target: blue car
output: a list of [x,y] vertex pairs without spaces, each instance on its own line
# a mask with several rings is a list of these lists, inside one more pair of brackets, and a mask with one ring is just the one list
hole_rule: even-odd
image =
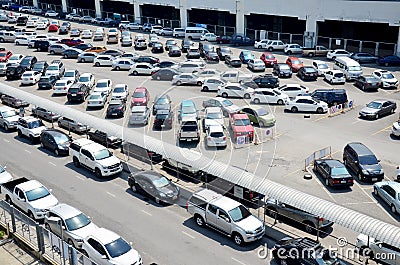
[[378,63],[379,65],[390,66],[396,66],[400,65],[400,57],[396,56],[384,56],[386,57],[379,58]]
[[244,63],[248,63],[248,61],[255,58],[255,56],[251,51],[247,50],[243,50],[243,52],[242,50],[239,56],[240,60]]
[[191,116],[196,117],[196,119],[199,119],[198,115],[198,111],[193,100],[183,100],[180,105],[178,112],[178,119],[179,121],[182,120],[182,117],[186,117]]

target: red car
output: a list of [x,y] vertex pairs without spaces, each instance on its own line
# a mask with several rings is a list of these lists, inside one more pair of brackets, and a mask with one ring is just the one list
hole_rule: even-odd
[[234,143],[240,144],[243,143],[250,143],[253,141],[254,137],[254,129],[247,114],[237,113],[236,114],[232,114],[230,117],[230,125],[232,129],[233,133],[233,139]]
[[289,65],[292,70],[292,72],[294,72],[296,73],[300,68],[304,66],[302,61],[296,57],[291,57],[291,56],[287,58],[286,63],[287,64]]
[[72,47],[82,43],[83,43],[85,42],[79,39],[74,39],[70,38],[72,39],[63,39],[57,42],[60,43],[64,44],[70,47]]
[[10,57],[12,56],[12,52],[8,50],[7,50],[4,48],[0,48],[0,62],[7,62]]
[[48,28],[48,32],[58,32],[59,28],[59,26],[54,24],[51,24]]
[[265,64],[265,66],[270,66],[272,67],[273,65],[278,63],[277,59],[275,57],[272,53],[268,52],[263,53],[260,57],[260,58]]
[[147,106],[148,103],[150,99],[150,96],[148,91],[147,88],[143,87],[138,87],[134,90],[131,101],[131,106]]
[[222,36],[217,36],[216,41],[219,44],[229,44],[231,42],[232,38],[231,36],[224,35]]

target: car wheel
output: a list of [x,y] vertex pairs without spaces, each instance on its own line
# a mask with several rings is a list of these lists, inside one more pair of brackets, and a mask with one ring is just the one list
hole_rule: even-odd
[[243,243],[243,238],[240,234],[236,233],[235,233],[233,235],[232,234],[233,240],[236,245],[241,246]]
[[294,107],[291,108],[291,110],[293,113],[298,112],[298,108],[294,106]]
[[183,83],[181,81],[177,81],[176,84],[178,86],[179,86]]
[[284,105],[284,101],[281,99],[280,98],[277,102],[278,105]]
[[16,45],[19,46],[21,44],[18,42],[16,42]]
[[202,227],[206,224],[204,224],[204,220],[200,215],[196,214],[195,217],[196,224],[200,227]]
[[244,96],[245,99],[249,99],[250,98],[250,94],[246,93]]
[[222,92],[222,97],[225,98],[229,97],[228,96],[228,94],[224,92],[223,94]]
[[18,130],[18,136],[21,137],[22,137],[22,131],[20,130]]
[[33,135],[29,136],[30,142],[33,143],[34,143],[35,140],[33,136],[31,136]]
[[102,176],[101,172],[99,168],[96,168],[95,170],[95,174],[97,178],[101,178]]
[[135,183],[130,187],[132,192],[137,192],[137,190],[136,183]]
[[260,100],[257,98],[255,99],[254,100],[255,105],[256,104],[260,104]]
[[198,86],[201,86],[202,84],[201,80],[200,82],[199,80],[197,83]]
[[316,229],[315,231],[315,225],[313,223],[309,222],[305,222],[304,223],[303,222],[304,228],[306,232],[311,234],[315,233]]
[[95,64],[96,67],[99,67],[100,65],[99,61],[98,63],[97,61]]
[[161,80],[161,78],[162,77],[158,76],[157,75],[156,80]]
[[159,198],[155,197],[155,201],[157,204],[161,204],[161,202]]
[[54,154],[57,156],[61,155],[60,154],[58,149],[57,148],[54,150]]
[[259,127],[264,127],[265,125],[263,121],[259,121],[258,123]]
[[291,53],[293,52],[289,50],[287,53],[289,55],[293,54]]
[[376,187],[374,187],[374,194],[375,196],[379,196],[378,191]]
[[365,85],[363,84],[361,88],[364,92],[365,90]]
[[80,167],[80,163],[77,157],[73,157],[73,163],[75,167],[79,168]]
[[5,199],[8,204],[11,205],[13,204],[11,198],[8,196],[6,196],[6,199]]
[[65,55],[64,53],[63,58],[68,59],[68,55],[66,53]]
[[44,225],[45,229],[46,229],[51,232],[51,229],[48,223],[45,223]]
[[320,107],[319,108],[318,107],[316,111],[318,111],[316,112],[320,114],[323,113],[323,109]]
[[375,117],[375,119],[379,119],[379,114],[376,114]]
[[393,205],[392,203],[391,208],[392,213],[396,214],[397,212],[396,208],[394,204]]
[[363,181],[362,173],[360,171],[357,175],[357,177],[359,181]]
[[263,47],[260,45],[256,48],[261,49]]
[[272,46],[271,48],[270,46],[268,49],[269,52],[272,52],[273,50]]
[[51,55],[54,55],[55,53],[52,49],[50,52]]
[[392,114],[396,111],[395,110],[393,107],[391,110],[391,114]]
[[266,214],[269,216],[274,219],[278,219],[278,214],[276,210],[272,208],[267,208],[266,210]]
[[137,77],[138,73],[137,71],[133,71],[132,73],[135,77],[136,75]]
[[4,127],[5,131],[9,131],[9,128],[7,124],[5,124]]
[[116,66],[115,69],[116,71],[120,71],[120,67],[118,66]]
[[314,57],[314,53],[309,53],[309,57]]
[[85,59],[83,57],[82,59],[81,57],[80,62],[85,63]]
[[84,256],[89,258],[88,253],[84,250],[83,249],[79,251],[84,255]]
[[70,237],[67,241],[67,242],[70,246],[75,247],[75,246],[71,238]]

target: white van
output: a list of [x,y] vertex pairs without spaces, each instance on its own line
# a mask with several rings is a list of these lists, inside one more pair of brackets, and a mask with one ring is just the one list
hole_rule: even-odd
[[341,70],[345,76],[346,80],[346,81],[353,80],[363,74],[362,69],[359,63],[352,59],[347,57],[336,57],[334,61],[334,67],[332,67],[336,70]]
[[200,39],[200,37],[206,33],[208,33],[210,32],[206,29],[199,27],[187,27],[185,30],[185,38],[188,39]]
[[177,38],[180,37],[185,37],[185,28],[174,28],[173,33],[173,37]]

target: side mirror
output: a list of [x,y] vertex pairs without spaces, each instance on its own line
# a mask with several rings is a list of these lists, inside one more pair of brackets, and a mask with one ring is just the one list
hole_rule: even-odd
[[354,160],[354,163],[357,164],[360,162],[358,160]]
[[59,223],[57,222],[61,220],[61,219],[57,217],[50,217],[46,220],[50,222]]
[[19,200],[25,202],[27,200],[24,198],[18,198]]
[[49,191],[51,194],[53,190],[51,189],[49,189]]
[[379,159],[378,160],[377,159],[378,163],[382,161]]
[[101,259],[107,259],[109,258],[105,255],[103,255],[102,254]]
[[377,246],[380,248],[382,248],[382,243],[378,243]]
[[227,216],[225,219],[226,222],[230,223],[230,220]]

